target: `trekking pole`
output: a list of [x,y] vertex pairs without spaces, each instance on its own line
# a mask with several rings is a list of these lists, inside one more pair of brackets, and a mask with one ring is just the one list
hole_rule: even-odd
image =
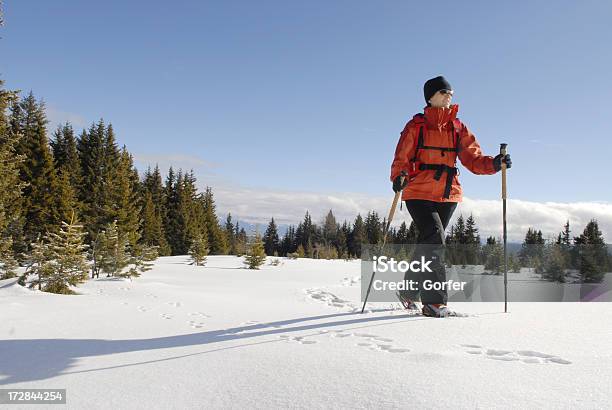
[[[391,208],[388,215],[387,222],[385,226],[383,238],[383,242],[380,251],[381,254],[385,246],[388,232],[390,225],[394,215],[398,200],[400,199],[403,190],[399,190],[401,191],[396,192],[394,198]],[[364,301],[361,312],[363,315],[375,274],[375,270],[373,270]],[[400,186],[402,185],[406,175],[405,171],[401,172]]]
[[[503,239],[504,261],[504,312],[507,313],[507,269],[508,271],[507,262],[507,236],[506,213],[506,164],[502,159],[501,163],[502,179],[502,192],[503,214]],[[506,155],[506,149],[508,144],[504,143],[500,143],[500,155]]]

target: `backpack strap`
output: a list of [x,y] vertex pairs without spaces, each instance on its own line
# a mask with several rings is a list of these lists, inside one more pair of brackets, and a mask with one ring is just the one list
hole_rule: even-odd
[[455,118],[452,122],[452,131],[454,135],[454,137],[455,151],[458,156],[460,149],[460,139],[461,131],[463,127],[463,125],[459,119]]
[[417,142],[414,155],[410,162],[416,162],[418,154],[418,151],[424,147],[424,141],[423,143],[424,138],[423,136],[425,124],[425,119],[423,113],[419,113],[414,116],[413,119],[418,126],[419,126],[419,130]]

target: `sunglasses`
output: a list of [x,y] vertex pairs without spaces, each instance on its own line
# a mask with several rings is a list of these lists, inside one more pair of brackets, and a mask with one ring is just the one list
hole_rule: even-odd
[[439,92],[444,95],[450,95],[452,96],[454,92],[452,90],[448,90],[442,89],[444,90],[440,90]]

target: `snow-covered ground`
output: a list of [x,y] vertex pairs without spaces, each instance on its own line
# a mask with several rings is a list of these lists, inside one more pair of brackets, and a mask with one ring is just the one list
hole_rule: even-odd
[[280,266],[265,265],[260,271],[243,269],[241,257],[212,256],[205,267],[188,266],[188,257],[160,257],[153,270],[132,281],[93,279],[78,288],[80,295],[69,296],[48,294],[22,288],[11,279],[0,282],[0,388],[67,388],[67,408],[80,409],[303,408],[611,408],[610,383],[612,379],[612,305],[608,303],[510,303],[509,314],[503,314],[503,303],[464,303],[451,306],[471,316],[441,319],[426,318],[391,309],[391,303],[370,304],[371,312],[363,315],[354,311],[360,307],[360,261],[283,260]]

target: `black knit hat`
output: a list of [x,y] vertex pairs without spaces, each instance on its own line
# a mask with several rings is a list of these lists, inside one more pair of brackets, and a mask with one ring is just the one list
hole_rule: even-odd
[[429,99],[437,92],[441,90],[453,90],[450,84],[443,76],[440,76],[427,80],[424,85],[424,96],[428,106],[429,106]]

